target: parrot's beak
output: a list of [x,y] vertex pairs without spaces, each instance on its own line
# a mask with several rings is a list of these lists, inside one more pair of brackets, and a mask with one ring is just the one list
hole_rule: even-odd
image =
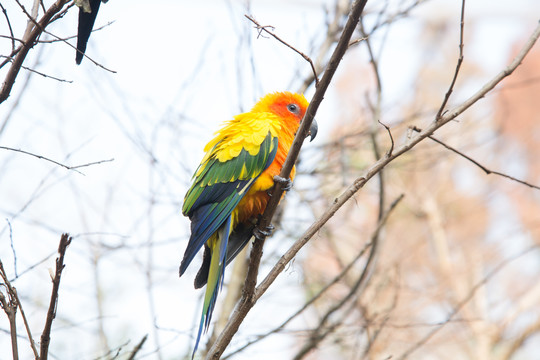
[[318,125],[315,119],[313,119],[309,132],[308,131],[308,136],[310,136],[310,143],[316,137],[318,130]]

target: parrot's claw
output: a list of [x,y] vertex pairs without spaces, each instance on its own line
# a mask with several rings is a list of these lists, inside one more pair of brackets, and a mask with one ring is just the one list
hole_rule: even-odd
[[292,187],[293,183],[291,179],[286,179],[277,175],[273,177],[274,181],[281,184],[282,186],[283,191],[289,191]]
[[254,235],[256,239],[261,240],[271,235],[273,230],[276,228],[271,224],[270,224],[263,230],[259,229],[259,227],[255,227],[253,231],[253,235]]

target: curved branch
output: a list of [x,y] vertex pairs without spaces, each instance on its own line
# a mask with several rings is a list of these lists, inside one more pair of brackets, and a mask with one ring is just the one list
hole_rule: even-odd
[[313,74],[316,86],[318,86],[319,81],[315,67],[310,57],[305,54],[283,40],[272,32],[266,28],[271,27],[273,31],[274,27],[270,26],[266,26],[260,25],[252,16],[246,15],[244,16],[251,21],[256,25],[255,28],[259,31],[259,35],[261,35],[263,31],[270,35],[283,44],[300,55],[310,64]]
[[17,152],[28,155],[50,162],[54,164],[62,167],[68,170],[72,170],[82,175],[85,175],[80,171],[76,169],[90,166],[99,164],[107,162],[111,162],[114,161],[114,158],[96,161],[79,165],[73,166],[69,166],[51,159],[44,156],[32,153],[24,150],[18,149],[2,146],[0,146],[0,149],[12,151]]

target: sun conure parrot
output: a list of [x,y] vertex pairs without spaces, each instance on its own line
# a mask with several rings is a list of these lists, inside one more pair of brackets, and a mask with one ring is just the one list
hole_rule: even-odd
[[[265,96],[248,112],[235,116],[233,120],[226,122],[204,149],[206,154],[193,177],[193,183],[185,196],[182,212],[191,219],[191,235],[179,271],[181,276],[204,244],[203,263],[195,279],[195,289],[207,285],[200,324],[193,355],[195,355],[203,328],[208,329],[219,290],[222,286],[225,267],[245,246],[254,234],[256,221],[264,211],[270,197],[268,193],[276,181],[290,182],[294,178],[295,168],[291,173],[291,180],[279,178],[279,174],[299,126],[308,106],[308,102],[303,95],[287,92],[276,92]],[[311,140],[316,136],[317,125],[314,120],[310,130]]]

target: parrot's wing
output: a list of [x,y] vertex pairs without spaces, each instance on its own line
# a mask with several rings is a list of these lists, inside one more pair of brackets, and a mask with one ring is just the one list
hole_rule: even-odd
[[268,132],[261,143],[258,152],[254,155],[242,148],[237,156],[223,162],[218,159],[219,151],[223,151],[223,147],[216,144],[199,168],[196,174],[194,183],[186,195],[184,202],[183,213],[191,218],[191,236],[180,267],[180,275],[182,275],[198,251],[209,238],[213,234],[224,224],[240,201],[260,175],[274,160],[278,147],[278,138],[273,136]]

